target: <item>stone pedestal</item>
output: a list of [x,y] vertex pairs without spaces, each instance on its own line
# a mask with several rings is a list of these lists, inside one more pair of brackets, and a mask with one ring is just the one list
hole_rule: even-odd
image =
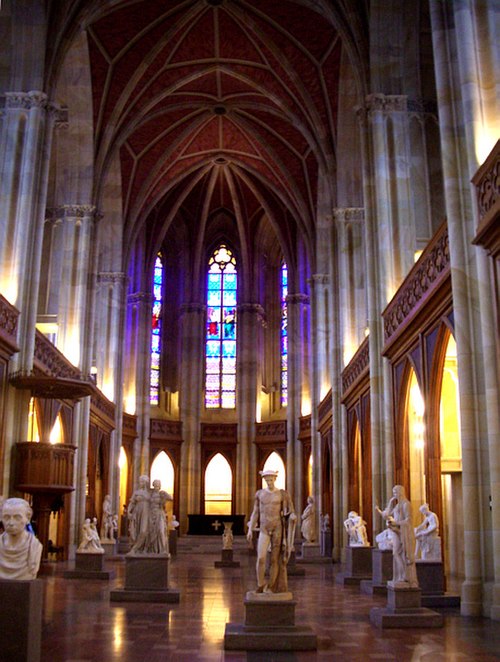
[[303,542],[301,546],[301,556],[296,559],[302,563],[322,561],[323,559],[320,548],[320,543],[312,542]]
[[332,543],[331,530],[329,529],[320,532],[320,552],[322,556],[326,557],[331,560],[332,554]]
[[179,602],[179,591],[170,589],[168,580],[169,570],[169,554],[146,554],[142,555],[125,555],[125,585],[123,589],[117,589],[110,592],[110,600],[117,602],[140,602],[173,603]]
[[116,555],[117,547],[117,543],[115,540],[111,540],[101,539],[101,546],[103,547],[104,551],[104,556],[107,557],[115,556]]
[[392,550],[384,550],[377,548],[372,548],[372,580],[362,580],[360,583],[360,592],[371,595],[375,594],[386,595],[387,591],[387,582],[392,579],[393,567],[393,557]]
[[120,554],[127,554],[130,550],[130,541],[128,536],[121,536],[118,538],[117,545],[117,553]]
[[221,560],[214,563],[214,567],[239,567],[241,562],[233,560],[233,549],[221,549]]
[[345,585],[359,585],[362,580],[367,580],[372,578],[372,547],[349,547],[345,547],[345,563],[343,572],[337,574],[335,579],[337,583]]
[[245,624],[226,623],[224,646],[225,650],[259,650],[266,651],[285,650],[289,651],[298,650],[317,650],[317,637],[308,626],[295,626],[295,602],[291,593],[273,594],[249,592],[244,599],[245,611]]
[[43,580],[34,580],[0,580],[0,593],[1,597],[0,610],[0,632],[2,632],[2,640],[0,650],[0,660],[7,662],[39,662],[40,658],[41,632],[42,626]]
[[290,555],[287,565],[287,576],[305,576],[305,569],[297,564],[296,553],[294,549]]
[[169,552],[172,556],[176,556],[177,554],[177,544],[178,536],[176,528],[175,530],[169,532]]
[[422,606],[429,607],[460,607],[460,596],[458,595],[445,593],[445,583],[443,561],[438,561],[416,560],[417,577],[422,594]]
[[76,552],[75,559],[75,565],[74,570],[69,570],[64,572],[63,575],[65,578],[88,579],[95,579],[108,580],[114,577],[114,572],[104,570],[104,553],[94,553]]
[[387,608],[381,608],[377,607],[370,610],[370,619],[372,624],[382,629],[389,628],[429,628],[442,627],[444,623],[442,615],[436,612],[421,606],[421,592],[419,588],[395,588],[389,584],[387,590]]

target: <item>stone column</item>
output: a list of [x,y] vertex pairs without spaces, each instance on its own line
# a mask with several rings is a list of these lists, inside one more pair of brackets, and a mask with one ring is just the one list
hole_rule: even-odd
[[237,391],[238,425],[237,476],[236,508],[238,513],[248,513],[253,495],[254,480],[256,467],[252,465],[250,452],[255,436],[255,426],[258,389],[258,375],[259,359],[262,354],[260,350],[262,343],[262,329],[264,321],[264,310],[260,304],[248,303],[243,303],[237,306],[238,321],[237,326]]
[[205,360],[204,347],[206,315],[206,305],[197,303],[181,305],[181,333],[182,343],[180,409],[183,428],[181,492],[180,497],[180,516],[181,526],[186,525],[188,513],[199,513],[201,480],[200,443],[200,427],[201,407],[203,407],[202,396],[204,392],[204,385],[202,381]]
[[[305,294],[288,294],[286,298],[288,321],[288,389],[287,422],[288,455],[292,455],[293,461],[287,469],[288,473],[293,467],[293,473],[290,477],[290,491],[293,497],[295,508],[299,512],[305,499],[308,495],[303,495],[303,476],[307,468],[302,465],[302,443],[298,437],[299,433],[299,421],[304,390],[309,391],[309,367],[305,350],[309,343],[309,296]],[[315,502],[319,503],[320,495],[314,491]],[[319,512],[316,508],[318,521],[317,526],[319,521]]]
[[499,136],[500,124],[496,31],[498,16],[493,3],[481,2],[443,3],[431,0],[430,7],[438,100],[446,207],[448,226],[458,365],[463,469],[464,543],[465,580],[462,586],[461,610],[464,615],[478,615],[485,612],[500,619],[500,462],[498,447],[499,427],[499,390],[497,364],[498,330],[494,328],[492,306],[494,292],[487,274],[486,257],[481,249],[471,245],[477,226],[476,205],[472,202],[470,180]]

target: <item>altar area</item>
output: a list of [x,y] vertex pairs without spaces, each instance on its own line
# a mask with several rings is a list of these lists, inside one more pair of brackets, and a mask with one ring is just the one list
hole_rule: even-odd
[[232,530],[234,535],[246,535],[247,530],[246,528],[245,515],[210,515],[188,514],[188,535],[222,535],[224,528],[224,522],[233,522]]

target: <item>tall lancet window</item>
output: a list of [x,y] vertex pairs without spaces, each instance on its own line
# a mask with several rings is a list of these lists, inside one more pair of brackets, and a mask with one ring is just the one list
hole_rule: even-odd
[[161,253],[158,253],[155,263],[153,279],[153,301],[151,331],[151,346],[150,391],[150,405],[159,405],[160,381],[160,364],[161,342],[161,326],[162,322],[161,318],[162,308],[163,282],[164,271]]
[[231,409],[236,407],[236,327],[237,281],[236,259],[232,253],[225,244],[221,244],[214,252],[209,261],[207,287],[206,365],[205,406],[212,409],[217,408],[224,408]]
[[287,306],[288,283],[287,270],[287,266],[283,262],[280,273],[281,283],[281,316],[280,339],[280,372],[281,394],[281,406],[287,406],[288,398],[288,351]]

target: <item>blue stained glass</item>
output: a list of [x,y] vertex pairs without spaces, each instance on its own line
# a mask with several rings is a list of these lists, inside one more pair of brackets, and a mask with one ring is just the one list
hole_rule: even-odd
[[159,352],[160,340],[159,335],[154,335],[152,336],[151,341],[151,347],[153,352]]
[[208,276],[208,290],[220,290],[221,286],[221,274],[219,273],[210,273]]
[[207,301],[207,305],[210,306],[220,306],[222,297],[221,296],[221,291],[219,290],[209,290],[208,292]]
[[232,358],[236,357],[236,342],[231,340],[224,340],[222,343],[222,355],[225,359],[225,357]]
[[162,296],[161,295],[161,284],[155,284],[153,290],[153,296],[156,301],[161,301]]
[[224,273],[223,278],[223,284],[224,290],[236,290],[237,288],[237,275],[234,273]]
[[236,305],[236,290],[232,291],[224,290],[223,299],[223,304],[224,306],[228,306],[235,307]]
[[219,341],[207,341],[206,346],[206,356],[209,357],[219,357],[220,355],[221,350],[221,346]]

